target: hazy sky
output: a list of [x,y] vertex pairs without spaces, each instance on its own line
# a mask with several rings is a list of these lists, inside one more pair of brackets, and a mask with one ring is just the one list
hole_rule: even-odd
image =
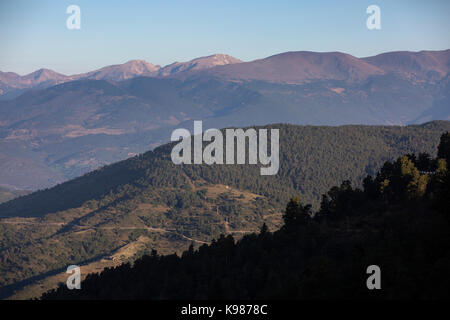
[[[372,0],[346,0],[324,1],[310,0],[282,1],[246,0],[208,1],[184,0],[136,1],[55,0],[51,1],[0,0],[0,70],[25,74],[43,67],[67,74],[80,73],[107,65],[122,63],[132,59],[142,59],[155,64],[164,65],[177,61],[186,61],[196,57],[219,53],[226,53],[245,61],[261,58],[285,51],[341,51],[361,57],[388,51],[405,50],[440,50],[450,48],[450,0],[392,0],[388,1]],[[381,8],[381,30],[368,30],[366,26],[366,8],[373,3]],[[72,4],[78,5],[81,10],[81,30],[69,30],[66,26],[67,15],[66,8]]]

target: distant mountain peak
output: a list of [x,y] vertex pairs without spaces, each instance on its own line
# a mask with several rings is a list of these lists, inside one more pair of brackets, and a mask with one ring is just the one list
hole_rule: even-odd
[[186,62],[176,62],[166,66],[160,69],[158,73],[159,76],[166,76],[175,74],[181,72],[187,71],[202,70],[211,68],[216,66],[220,66],[224,65],[241,63],[242,61],[229,55],[223,54],[214,54],[212,55],[196,58]]
[[214,65],[218,65],[233,64],[242,62],[242,61],[236,58],[226,54],[215,54],[211,55],[197,58],[190,61],[202,62],[206,62],[207,61],[213,63]]
[[47,75],[52,73],[53,72],[49,69],[48,69],[43,68],[39,69],[27,75],[30,76],[31,76],[35,78],[39,77],[43,75],[47,74]]
[[89,72],[85,74],[77,75],[77,79],[86,78],[84,79],[107,80],[111,80],[118,81],[127,79],[132,78],[138,76],[151,76],[155,74],[160,68],[160,66],[154,65],[143,60],[131,60],[122,64],[112,65],[104,67],[100,69]]
[[140,67],[144,67],[149,70],[156,70],[160,68],[160,66],[159,65],[155,65],[144,60],[136,59],[132,60],[130,60],[123,64],[121,65],[124,66],[129,66]]
[[52,70],[44,68],[41,68],[29,74],[24,76],[25,78],[32,79],[39,81],[39,82],[44,81],[58,79],[63,79],[67,76],[60,74]]

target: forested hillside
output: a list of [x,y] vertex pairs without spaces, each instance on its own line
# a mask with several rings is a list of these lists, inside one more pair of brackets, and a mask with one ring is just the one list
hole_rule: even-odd
[[[137,260],[133,265],[127,264],[111,269],[106,269],[100,274],[91,274],[83,281],[81,290],[70,290],[64,285],[43,295],[43,299],[399,299],[448,299],[450,295],[450,278],[447,273],[450,268],[450,172],[447,167],[450,160],[450,133],[442,135],[437,158],[433,159],[428,155],[423,153],[418,157],[414,155],[405,155],[392,162],[385,163],[375,177],[367,175],[361,189],[353,187],[349,181],[344,181],[338,186],[332,187],[322,198],[320,209],[314,213],[310,206],[297,197],[291,198],[283,214],[284,226],[278,231],[271,233],[264,224],[258,234],[251,234],[236,242],[231,235],[222,236],[208,245],[203,245],[196,251],[192,246],[180,257],[175,255],[161,256],[156,251]],[[366,270],[369,265],[378,265],[381,271],[381,290],[368,290],[366,283],[368,276]]]
[[[259,165],[191,165],[177,166],[171,163],[170,154],[172,144],[167,144],[147,153],[107,166],[78,178],[49,189],[42,190],[0,205],[0,216],[22,216],[35,217],[79,206],[90,200],[100,201],[103,206],[125,197],[129,198],[142,193],[142,189],[164,187],[181,187],[191,180],[204,180],[211,183],[221,183],[267,195],[281,202],[293,192],[300,193],[306,201],[317,204],[321,194],[334,184],[346,178],[359,185],[364,175],[376,172],[384,161],[395,158],[401,154],[423,151],[433,155],[440,134],[450,129],[450,121],[435,121],[423,125],[397,126],[342,126],[338,127],[316,126],[270,125],[263,128],[280,128],[280,172],[275,176],[259,176]],[[162,198],[159,203],[168,203]]]
[[271,231],[282,226],[282,210],[291,197],[299,195],[304,203],[311,203],[314,211],[319,208],[322,194],[343,180],[351,180],[353,187],[361,187],[363,178],[368,174],[374,175],[385,161],[394,159],[402,154],[427,152],[434,157],[441,133],[450,130],[450,122],[440,121],[415,126],[352,126],[330,127],[271,125],[265,128],[280,128],[280,170],[276,176],[260,176],[260,165],[174,165],[170,158],[171,145],[162,146],[155,150],[100,169],[52,188],[21,197],[0,205],[0,252],[0,296],[7,296],[23,284],[27,283],[72,264],[80,264],[112,255],[125,247],[138,243],[146,248],[125,257],[124,261],[154,249],[164,254],[181,253],[193,241],[198,246],[224,234],[240,238],[245,234],[257,231],[265,222]]

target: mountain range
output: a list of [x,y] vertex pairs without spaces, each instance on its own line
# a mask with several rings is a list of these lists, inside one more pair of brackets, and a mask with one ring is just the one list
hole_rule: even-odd
[[168,141],[172,130],[181,127],[192,129],[193,120],[203,120],[204,130],[209,127],[222,128],[232,126],[264,125],[268,123],[288,123],[306,125],[330,125],[359,124],[400,125],[450,119],[449,83],[450,51],[391,52],[360,59],[345,53],[288,52],[245,63],[228,55],[214,55],[161,67],[137,59],[120,65],[109,66],[83,74],[66,76],[44,68],[24,77],[10,72],[0,74],[0,89],[3,93],[0,103],[0,186],[15,189],[34,190],[48,187],[75,177],[109,163],[127,158],[146,151]]
[[370,76],[391,73],[397,73],[409,78],[419,80],[442,79],[449,71],[450,66],[449,49],[444,51],[396,52],[385,53],[365,58],[357,58],[348,54],[337,52],[318,53],[314,52],[288,52],[249,62],[245,62],[225,54],[216,54],[198,58],[185,62],[175,62],[163,67],[141,60],[131,60],[126,63],[108,66],[85,73],[67,76],[48,69],[40,69],[25,76],[21,76],[13,72],[0,72],[0,95],[4,99],[16,95],[24,89],[48,87],[63,82],[85,79],[106,80],[119,81],[141,76],[158,77],[174,77],[183,78],[208,74],[219,78],[239,80],[257,80],[298,84],[316,80],[364,80]]
[[125,63],[121,64],[107,66],[86,73],[71,75],[64,75],[48,69],[40,69],[29,74],[21,76],[13,72],[0,72],[0,99],[9,99],[19,95],[28,89],[35,88],[44,88],[70,81],[86,79],[97,80],[108,80],[119,81],[140,76],[148,76],[152,77],[167,76],[180,72],[192,70],[200,70],[220,65],[238,63],[242,61],[224,54],[215,54],[209,56],[197,58],[186,62],[175,62],[164,67],[152,64],[142,60],[131,60]]

